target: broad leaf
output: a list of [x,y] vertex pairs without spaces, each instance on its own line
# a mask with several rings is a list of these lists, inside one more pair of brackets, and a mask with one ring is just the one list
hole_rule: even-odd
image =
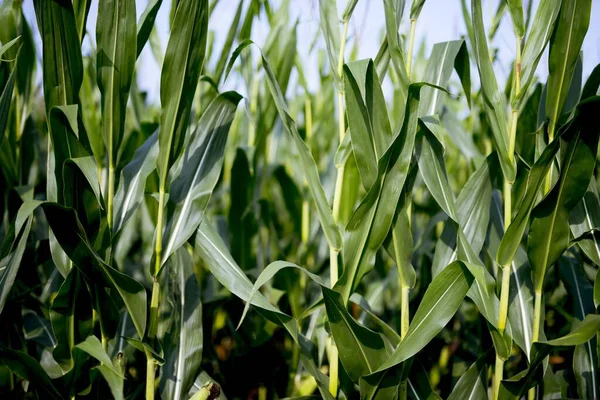
[[172,214],[170,213],[163,237],[163,255],[161,261],[161,266],[182,245],[189,239],[199,225],[222,168],[224,153],[230,126],[233,120],[237,106],[242,97],[236,92],[226,92],[214,99],[203,114],[195,130],[186,141],[185,150],[182,156],[173,166],[168,205],[173,208]]

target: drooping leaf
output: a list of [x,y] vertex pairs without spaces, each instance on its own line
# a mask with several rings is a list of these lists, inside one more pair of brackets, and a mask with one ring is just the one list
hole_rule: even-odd
[[32,218],[28,218],[28,219],[23,230],[15,228],[16,235],[19,239],[14,241],[12,245],[10,246],[8,254],[4,254],[0,253],[1,258],[0,259],[0,314],[2,313],[11,289],[17,276],[27,244],[32,224]]
[[[138,335],[143,338],[146,322],[146,293],[144,287],[136,281],[106,264],[92,248],[74,209],[64,207],[54,203],[43,203],[42,207],[50,226],[56,235],[58,241],[71,260],[85,273],[95,272],[100,274],[100,281],[106,286],[115,290],[126,307],[133,321]],[[89,266],[94,267],[91,271]]]
[[85,352],[100,362],[101,364],[96,367],[100,372],[108,384],[115,400],[120,400],[124,399],[123,393],[124,379],[125,379],[118,367],[116,367],[102,346],[102,344],[96,336],[88,336],[84,341],[76,345],[75,347]]
[[0,347],[0,362],[11,370],[14,374],[27,381],[46,398],[60,400],[64,399],[56,388],[46,373],[35,359],[23,352],[3,347]]
[[566,148],[561,165],[561,172],[557,183],[544,199],[534,208],[531,214],[531,225],[527,243],[528,255],[533,271],[534,287],[537,292],[541,292],[546,271],[560,256],[569,247],[569,213],[582,199],[588,186],[594,170],[600,130],[592,121],[598,110],[597,101],[584,103],[578,108],[579,116],[572,124],[567,134],[560,136],[566,143]]
[[261,315],[273,322],[285,328],[295,342],[299,345],[302,364],[309,374],[316,380],[320,393],[325,399],[332,400],[333,398],[329,392],[329,379],[316,366],[312,358],[311,351],[312,346],[306,338],[298,333],[298,327],[296,321],[269,303],[267,299],[259,292],[252,295],[253,284],[235,262],[219,235],[206,220],[201,223],[196,235],[195,250],[202,258],[215,278],[233,294],[246,302],[250,301],[253,306],[257,308]]
[[[498,250],[497,261],[500,265],[508,265],[514,257],[524,233],[532,210],[539,191],[543,184],[552,162],[560,147],[560,140],[555,140],[546,147],[529,172],[528,184],[526,192],[522,200],[517,212],[503,237]],[[581,103],[572,121],[559,132],[559,136],[564,135],[584,136],[589,135],[590,131],[595,129],[592,123],[591,127],[588,121],[592,118],[597,109],[599,103],[598,98],[594,98]],[[569,222],[566,216],[564,222]],[[589,182],[586,182],[586,187]]]
[[323,286],[322,288],[327,314],[334,340],[339,352],[341,362],[345,370],[354,382],[358,382],[359,378],[374,372],[388,357],[383,340],[380,335],[366,328],[355,321],[347,311],[344,303],[340,294]]
[[[587,190],[581,200],[570,213],[569,218],[570,228],[571,232],[575,238],[579,238],[583,235],[595,229],[600,228],[600,199],[597,184],[595,179],[591,179]],[[589,239],[583,239],[578,241],[578,245],[591,260],[598,266],[600,266],[600,238],[596,235],[592,235]]]
[[74,358],[73,349],[76,344],[92,333],[92,315],[91,300],[81,273],[77,268],[72,268],[59,290],[52,303],[50,310],[50,319],[52,323],[52,327],[57,340],[57,344],[53,350],[53,357],[59,365],[63,375],[69,372],[75,367],[76,361]]
[[573,327],[570,333],[562,337],[547,341],[542,341],[534,343],[532,351],[533,355],[528,369],[507,380],[502,381],[499,398],[502,399],[518,399],[522,396],[532,387],[542,380],[543,372],[543,368],[544,360],[548,355],[554,346],[576,346],[587,342],[596,335],[600,328],[600,315],[590,314],[580,323]]
[[377,370],[376,374],[391,368],[407,360],[418,352],[439,333],[455,314],[467,293],[473,280],[473,276],[462,262],[456,261],[444,269],[432,282],[428,287],[417,311],[414,316],[407,334],[395,351]]

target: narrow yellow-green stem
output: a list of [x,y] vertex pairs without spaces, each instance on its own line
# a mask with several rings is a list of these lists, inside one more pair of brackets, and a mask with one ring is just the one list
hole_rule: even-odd
[[409,329],[410,318],[409,311],[409,296],[410,288],[402,284],[401,289],[401,339],[404,339]]
[[409,37],[409,45],[408,49],[406,65],[407,75],[410,81],[411,74],[412,60],[413,56],[414,44],[416,28],[416,24],[417,20],[415,19],[411,19],[411,25]]
[[[534,318],[532,330],[532,343],[538,342],[539,338],[541,320],[541,310],[542,296],[542,292],[535,290],[534,311]],[[534,387],[528,390],[528,400],[535,400],[536,394],[536,387]]]
[[[498,331],[503,335],[507,324],[511,268],[512,260],[506,265],[502,265],[502,276],[498,322]],[[508,228],[512,219],[512,182],[505,178],[503,188],[504,218],[505,233]],[[511,116],[509,134],[509,147],[508,152],[510,163],[514,162],[514,157],[516,138],[516,133],[519,113],[518,106],[513,105]],[[517,36],[516,39],[516,55],[514,73],[514,97],[518,96],[521,89],[521,46],[522,38]],[[496,353],[494,376],[492,389],[493,399],[498,399],[500,384],[503,378],[504,359]]]
[[[162,236],[164,219],[165,199],[165,178],[161,182],[159,192],[159,204],[156,229],[155,260],[154,277],[151,300],[148,333],[148,338],[152,344],[156,337],[158,325],[158,312],[160,293],[160,286],[157,275],[160,270],[162,259]],[[146,351],[147,362],[146,391],[146,400],[150,400],[154,399],[155,376],[156,362],[151,353]]]
[[[331,394],[336,398],[338,389],[339,363],[339,356],[337,348],[332,340],[328,354],[329,354],[329,389]],[[344,170],[344,165],[337,168],[337,172],[333,203],[333,217],[335,222],[339,224],[339,219],[342,193]],[[338,129],[339,143],[342,143],[346,131],[345,127],[343,102],[344,90],[342,85],[338,89]],[[339,271],[338,260],[339,250],[330,246],[330,283],[332,288],[337,281],[339,276]],[[340,45],[337,70],[341,82],[343,76],[344,54],[349,22],[344,20],[343,30]]]
[[532,343],[539,341],[539,337],[541,321],[541,315],[542,295],[542,291],[535,291],[534,312],[534,319],[532,337]]
[[[115,175],[115,171],[114,162],[111,154],[109,154],[108,184],[107,193],[107,223],[109,231],[111,231],[113,226],[113,211],[114,197]],[[112,153],[112,150],[109,149],[109,152]]]
[[147,366],[146,383],[146,387],[145,396],[146,400],[154,399],[155,391],[155,361],[151,353],[146,349]]

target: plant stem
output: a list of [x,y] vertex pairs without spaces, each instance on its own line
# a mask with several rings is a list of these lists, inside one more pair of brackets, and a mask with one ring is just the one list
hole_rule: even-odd
[[[107,223],[109,231],[112,231],[113,223],[113,209],[114,197],[115,175],[115,171],[114,162],[110,153],[109,155],[109,168],[108,173],[107,206]],[[112,154],[112,150],[108,150],[111,152]]]
[[[539,338],[541,319],[542,291],[535,291],[534,310],[534,318],[532,330],[532,343],[538,342]],[[536,387],[532,387],[528,392],[528,400],[534,400],[536,395]]]
[[401,339],[404,339],[409,329],[410,318],[409,311],[409,294],[410,288],[402,284],[401,285]]
[[[338,382],[338,357],[338,351],[335,343],[331,342],[329,354],[329,389],[331,394],[335,397],[337,396]],[[343,183],[343,179],[345,167],[343,165],[337,168],[337,172],[333,204],[333,217],[335,222],[339,225],[339,218]],[[345,127],[343,102],[344,90],[342,85],[339,86],[337,95],[338,101],[338,129],[339,143],[341,144],[345,136],[346,131]],[[337,281],[339,276],[338,258],[339,250],[330,246],[330,283],[332,288]],[[345,21],[343,27],[338,60],[337,72],[341,81],[343,76],[344,53],[349,22]]]
[[151,353],[146,349],[147,366],[146,383],[146,391],[145,396],[146,400],[154,399],[155,383],[155,361]]
[[[503,335],[507,324],[509,296],[512,259],[507,265],[502,265],[502,276],[500,300],[498,319],[498,331]],[[503,188],[504,218],[505,233],[508,228],[512,219],[512,182],[505,178]],[[514,161],[514,157],[516,138],[516,133],[519,113],[518,106],[513,105],[510,123],[509,136],[509,146],[508,153],[511,164]],[[517,36],[516,39],[516,52],[514,80],[514,97],[518,95],[521,89],[520,85],[521,63],[521,44],[522,38]],[[494,378],[492,392],[494,400],[498,399],[500,384],[503,378],[503,373],[504,359],[497,354],[496,355]]]
[[411,24],[409,40],[409,44],[407,58],[407,63],[406,67],[408,79],[410,80],[412,62],[413,54],[414,43],[416,28],[416,24],[417,20],[415,19],[411,19]]
[[[150,314],[148,330],[148,340],[152,343],[156,337],[158,325],[158,312],[160,293],[160,285],[158,279],[158,273],[160,270],[162,259],[162,237],[164,217],[165,199],[165,187],[164,180],[161,181],[159,192],[159,204],[157,220],[155,251],[155,262],[154,277],[150,309]],[[155,376],[156,362],[150,352],[146,351],[147,362],[146,391],[146,400],[150,400],[154,399]]]

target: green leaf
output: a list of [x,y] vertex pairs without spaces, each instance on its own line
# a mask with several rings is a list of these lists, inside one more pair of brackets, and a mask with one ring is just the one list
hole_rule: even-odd
[[15,70],[13,70],[9,76],[7,81],[2,90],[2,93],[0,97],[0,148],[1,150],[4,139],[6,128],[8,124],[9,115],[10,107],[11,102],[13,93],[15,80]]
[[155,20],[161,5],[162,5],[162,0],[149,0],[139,20],[138,25],[137,37],[136,46],[136,58],[138,58],[147,42],[154,27]]
[[[65,166],[69,166],[72,164],[82,173],[93,192],[100,207],[103,207],[104,202],[103,201],[98,174],[98,170],[94,156],[86,156],[84,157],[78,157],[65,160]],[[68,177],[73,176],[64,172],[63,178],[66,187],[69,182],[66,180],[69,178],[64,178],[64,174]]]
[[131,217],[143,200],[146,182],[147,178],[155,169],[156,160],[158,156],[158,135],[155,131],[136,151],[131,161],[122,169],[118,188],[114,197],[115,207],[113,230],[113,235],[117,234]]
[[159,156],[157,160],[157,168],[160,179],[161,191],[166,188],[168,171],[175,161],[179,158],[188,127],[191,107],[201,71],[204,63],[207,39],[208,19],[209,9],[207,0],[193,0],[178,3],[162,68],[160,90],[160,98],[162,109],[159,131]]
[[449,400],[457,400],[477,398],[478,399],[483,399],[487,398],[487,367],[485,361],[486,354],[484,354],[474,362],[460,378],[454,387],[448,399]]
[[[328,202],[322,185],[319,176],[315,161],[309,149],[298,133],[295,121],[293,120],[288,111],[285,99],[273,72],[266,58],[262,55],[263,68],[266,74],[268,88],[271,93],[281,120],[286,130],[291,137],[300,156],[299,161],[293,160],[299,164],[295,166],[300,170],[302,170],[308,184],[309,190],[316,204],[320,223],[330,246],[335,249],[339,250],[342,246],[342,240],[340,231],[333,219],[331,208]],[[242,43],[238,48],[244,44]]]
[[173,253],[190,238],[199,225],[213,190],[218,180],[222,167],[225,148],[230,127],[233,121],[236,109],[241,97],[237,92],[225,92],[214,99],[203,114],[194,132],[186,142],[183,156],[173,165],[168,205],[173,208],[172,214],[170,213],[163,237],[163,256],[161,260],[161,265],[165,264],[169,257]]
[[4,44],[0,47],[0,61],[9,61],[2,58],[5,52],[9,51],[15,44],[21,40],[20,36],[18,36]]
[[[32,224],[32,218],[28,218],[25,226],[23,230],[15,228],[16,236],[20,235],[20,236],[17,242],[16,238],[10,247],[8,254],[0,254],[0,314],[2,313],[12,287],[14,283],[21,264],[22,259],[24,254]],[[4,240],[8,240],[8,238],[4,238]]]
[[600,64],[598,64],[591,73],[586,81],[581,94],[581,101],[585,100],[598,94],[598,91],[600,87]]
[[522,0],[506,0],[511,17],[513,25],[513,29],[516,37],[521,38],[525,37],[525,24],[524,20]]
[[376,72],[372,60],[362,60],[344,65],[344,81],[346,97],[346,112],[353,151],[365,190],[369,191],[377,179],[378,173],[378,162],[389,146],[393,138],[388,116],[387,109],[380,82]]
[[258,293],[259,289],[275,276],[280,270],[291,268],[297,269],[304,273],[320,286],[324,286],[324,285],[320,277],[295,264],[283,261],[274,261],[264,268],[254,283],[249,299],[246,304],[238,325],[238,330],[241,325],[249,309],[253,297]]
[[[594,229],[600,228],[600,199],[598,191],[598,187],[595,179],[591,179],[587,190],[581,200],[570,213],[569,217],[570,229],[573,237],[578,238]],[[589,239],[583,239],[578,241],[578,245],[591,260],[598,266],[600,266],[600,238],[596,235],[592,235]]]
[[380,335],[362,326],[353,319],[346,309],[345,304],[340,294],[323,286],[322,288],[324,299],[331,331],[340,356],[340,360],[345,370],[353,381],[356,382],[363,376],[371,374],[387,359],[388,355],[386,351],[384,342]]
[[563,2],[550,43],[550,47],[548,63],[549,67],[548,86],[546,101],[546,114],[551,123],[549,129],[551,133],[557,125],[561,112],[566,101],[581,47],[589,26],[592,2],[591,0],[574,0]]
[[191,389],[195,377],[199,372],[202,359],[203,341],[202,308],[200,288],[195,273],[192,259],[187,248],[182,246],[171,259],[170,272],[173,281],[169,291],[173,295],[174,305],[174,315],[173,319],[174,325],[169,332],[168,337],[163,340],[166,362],[161,371],[162,376],[161,383],[161,396],[165,398],[180,399]]
[[[405,0],[383,0],[384,7],[386,31],[386,39],[392,67],[398,76],[399,82],[397,89],[398,100],[400,104],[405,104],[406,102],[410,82],[406,68],[406,64],[398,32],[405,3]],[[404,121],[404,115],[398,115],[398,121]]]
[[72,268],[65,280],[60,287],[56,296],[53,300],[50,310],[50,318],[57,343],[52,353],[54,358],[59,366],[63,375],[72,370],[76,364],[75,356],[73,350],[74,346],[93,332],[91,300],[83,279],[81,272],[76,268]]
[[28,355],[22,352],[3,347],[0,347],[0,363],[9,368],[14,374],[27,381],[38,391],[43,398],[62,400],[63,397],[54,386],[46,373],[35,359]]
[[338,54],[341,42],[340,37],[337,9],[335,0],[319,0],[320,22],[322,33],[325,39],[326,48],[329,61],[329,66],[332,72],[336,86],[340,91],[343,87],[342,78],[338,73]]
[[49,114],[54,106],[78,104],[79,92],[83,77],[83,69],[79,35],[71,2],[64,0],[35,0],[34,5],[43,46],[42,58],[44,95],[46,110]]
[[96,336],[88,336],[84,341],[76,345],[75,347],[85,352],[102,363],[96,367],[100,372],[108,384],[112,394],[115,400],[120,400],[124,399],[123,393],[124,381],[124,377],[119,369],[115,366],[102,346],[102,344]]
[[312,345],[305,337],[298,333],[298,326],[296,321],[269,303],[267,299],[259,292],[252,295],[253,284],[234,261],[225,244],[217,232],[204,220],[201,224],[196,235],[195,250],[203,260],[210,271],[219,282],[233,294],[246,302],[251,302],[265,318],[285,328],[300,349],[300,357],[302,364],[309,374],[315,378],[321,395],[328,400],[334,399],[329,392],[328,379],[316,366],[312,358]]
[[494,144],[499,156],[501,166],[505,179],[511,182],[516,178],[516,167],[512,157],[509,153],[508,144],[508,131],[505,99],[499,89],[490,56],[483,21],[481,0],[473,0],[472,5],[472,13],[474,37],[473,49],[475,54],[481,82],[485,112],[492,130],[492,136]]
[[[523,351],[529,359],[531,353],[532,339],[532,329],[534,317],[534,296],[530,265],[529,265],[526,252],[523,246],[519,246],[511,264],[511,275],[508,316],[514,341]],[[502,195],[497,191],[493,194],[491,210],[491,218],[492,226],[490,230],[488,249],[489,253],[492,258],[497,254],[501,239],[504,234],[504,229],[502,203]]]
[[[471,99],[471,94],[470,65],[468,51],[464,40],[457,40],[438,43],[434,45],[426,66],[423,81],[442,87],[446,87],[454,68],[456,70],[462,83],[467,101],[470,105]],[[422,117],[435,115],[439,115],[442,109],[445,93],[433,88],[424,88],[422,94],[422,99],[419,108],[419,116]]]
[[425,0],[413,0],[411,7],[410,14],[410,19],[413,20],[419,19],[418,18],[423,7],[425,2]]
[[356,6],[358,2],[358,0],[347,0],[346,5],[342,14],[342,21],[345,22],[349,21]]
[[217,63],[214,74],[215,82],[220,82],[225,68],[226,66],[227,60],[237,33],[238,28],[241,17],[242,7],[244,3],[243,1],[239,1],[239,5],[235,14],[228,33],[224,44],[221,49],[221,55]]
[[73,5],[74,13],[76,18],[78,35],[80,42],[83,42],[84,37],[86,33],[87,20],[89,12],[91,5],[91,0],[73,0]]
[[[585,271],[579,265],[577,260],[571,258],[563,257],[559,260],[559,271],[562,279],[565,284],[573,302],[573,315],[580,321],[584,319],[588,314],[593,314],[595,310],[593,299],[593,288],[586,277]],[[598,387],[598,356],[596,352],[595,337],[591,340],[583,344],[576,346],[573,358],[573,370],[577,384],[577,388],[580,398],[585,399],[595,399],[600,395]]]
[[[96,38],[97,46],[96,60],[97,70],[97,82],[101,93],[102,127],[102,132],[108,156],[110,169],[115,169],[118,153],[124,135],[125,113],[134,71],[136,56],[136,9],[134,0],[109,0],[104,2],[98,11]],[[108,221],[112,221],[111,215]]]
[[561,5],[562,0],[549,0],[539,3],[530,32],[528,33],[523,50],[521,64],[521,90],[515,99],[520,102],[527,94],[530,86],[534,79],[538,64],[552,34]]
[[[341,250],[342,244],[342,238],[340,230],[334,220],[331,208],[320,180],[318,170],[315,162],[310,150],[299,134],[294,119],[290,116],[282,90],[265,55],[261,53],[262,57],[262,64],[266,74],[267,84],[280,118],[286,130],[290,136],[300,156],[292,158],[297,169],[302,171],[304,176],[307,181],[309,190],[317,208],[318,216],[320,223],[329,244],[333,249]],[[250,40],[246,39],[235,49],[226,68],[225,77],[229,74],[235,60],[246,46],[254,43]]]
[[341,292],[346,303],[364,275],[373,268],[372,260],[387,236],[392,224],[402,188],[407,178],[414,147],[417,124],[417,113],[420,97],[420,90],[424,83],[417,83],[410,86],[404,121],[400,132],[378,163],[378,176],[376,181],[351,217],[346,227],[347,237],[344,244],[343,258],[344,262],[344,270],[334,289]]
[[569,213],[583,198],[593,173],[598,145],[600,128],[593,123],[598,110],[597,101],[584,103],[578,108],[579,116],[572,124],[567,134],[560,136],[566,143],[566,148],[561,165],[561,173],[557,183],[541,202],[534,208],[531,214],[531,224],[527,243],[528,255],[533,271],[533,279],[536,292],[541,292],[546,271],[560,256],[569,246]]
[[131,317],[139,337],[143,337],[146,323],[146,292],[143,286],[136,281],[106,264],[92,248],[76,213],[73,209],[64,207],[54,203],[43,203],[42,206],[49,224],[62,248],[83,273],[88,273],[90,265],[101,276],[100,280],[104,285],[117,291],[119,297],[125,305]]
[[[530,170],[529,175],[527,189],[520,203],[518,210],[501,241],[497,255],[497,262],[501,265],[508,265],[513,258],[518,248],[524,233],[536,199],[539,191],[545,179],[556,154],[560,147],[560,140],[553,140],[544,150]],[[593,126],[586,125],[593,116],[599,104],[599,98],[594,98],[580,104],[573,120],[559,132],[559,136],[564,135],[574,135],[583,130],[592,130]]]
[[467,293],[473,281],[473,277],[462,261],[455,261],[444,269],[429,285],[413,318],[408,332],[400,344],[389,358],[377,369],[377,373],[387,370],[409,359],[422,349],[439,333],[455,314]]
[[552,340],[546,341],[542,341],[534,343],[532,351],[533,355],[528,369],[507,380],[502,381],[499,398],[504,399],[518,399],[526,393],[528,389],[535,385],[542,380],[544,359],[549,355],[553,347],[562,346],[575,346],[583,344],[587,342],[595,336],[600,329],[600,315],[590,314],[580,323],[573,327],[570,333],[562,337]]
[[458,220],[455,208],[455,198],[447,178],[445,164],[443,157],[444,151],[442,145],[428,128],[426,124],[422,123],[421,126],[422,138],[419,142],[418,159],[420,173],[427,187],[441,209],[452,219],[456,221]]

